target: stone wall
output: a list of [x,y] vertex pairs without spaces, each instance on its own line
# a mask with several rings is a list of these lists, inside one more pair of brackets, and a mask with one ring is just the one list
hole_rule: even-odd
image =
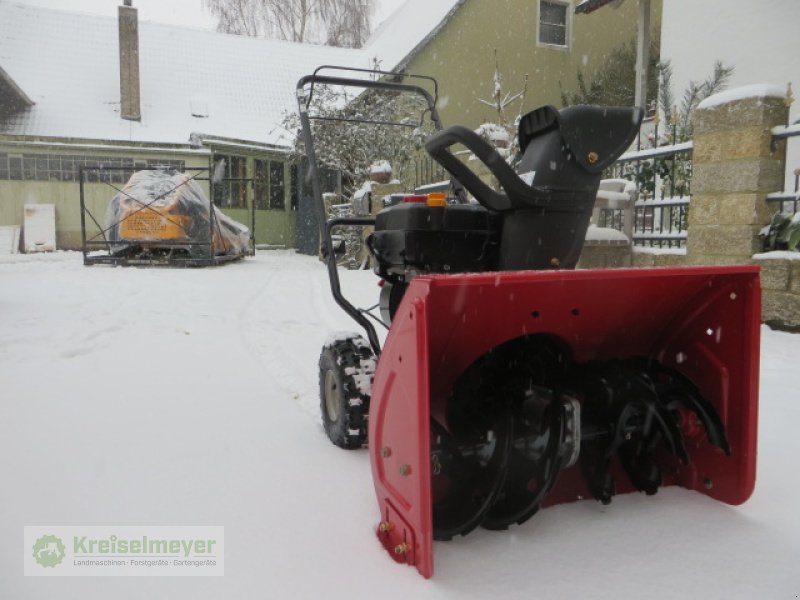
[[762,321],[775,327],[800,331],[800,257],[792,259],[782,257],[789,253],[783,252],[777,252],[759,255],[752,261],[761,268],[762,304]]
[[694,116],[694,137],[692,191],[687,244],[687,263],[692,264],[741,264],[750,262],[752,256],[761,250],[760,230],[770,219],[773,210],[766,201],[766,194],[783,189],[784,177],[785,147],[772,151],[770,128],[787,123],[788,111],[782,97],[751,96],[696,109]]
[[732,94],[734,99],[699,108],[695,111],[692,190],[686,254],[672,254],[638,249],[634,250],[633,265],[639,267],[653,267],[691,265],[754,264],[761,267],[762,301],[762,320],[770,325],[800,331],[800,256],[784,253],[758,254],[763,247],[758,233],[770,220],[775,209],[766,202],[766,194],[784,189],[785,155],[785,141],[772,148],[771,128],[787,123],[788,109],[782,96],[763,94]]

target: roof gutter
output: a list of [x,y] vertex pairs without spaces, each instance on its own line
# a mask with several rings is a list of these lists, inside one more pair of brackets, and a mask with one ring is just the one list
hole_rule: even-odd
[[575,6],[575,14],[589,14],[602,7],[609,4],[616,8],[621,4],[623,0],[584,0]]

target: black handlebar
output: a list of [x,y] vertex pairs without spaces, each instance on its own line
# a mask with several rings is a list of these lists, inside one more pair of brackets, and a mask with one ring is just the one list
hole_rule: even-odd
[[[498,212],[529,208],[552,208],[557,206],[560,211],[583,210],[585,199],[575,194],[573,190],[537,187],[529,185],[518,176],[511,167],[490,144],[473,131],[463,126],[456,125],[434,134],[425,144],[426,151],[451,174],[487,209]],[[499,182],[506,193],[495,191],[482,181],[468,166],[453,155],[449,150],[450,146],[461,143],[486,165]]]

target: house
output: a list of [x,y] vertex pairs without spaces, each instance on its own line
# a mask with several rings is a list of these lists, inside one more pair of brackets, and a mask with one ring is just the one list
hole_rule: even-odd
[[[350,60],[346,49],[316,48],[137,21],[136,8],[121,5],[118,19],[38,8],[2,1],[0,11],[3,33],[0,37],[0,93],[13,101],[0,103],[0,225],[20,224],[25,203],[54,203],[56,210],[58,248],[77,248],[80,244],[80,216],[78,194],[78,168],[82,165],[102,164],[139,169],[159,165],[207,168],[223,157],[229,174],[237,178],[258,178],[259,186],[232,182],[215,190],[215,202],[234,218],[249,225],[248,205],[256,203],[256,242],[293,246],[292,171],[278,125],[291,102],[292,79],[321,62]],[[87,205],[101,216],[114,190],[97,181],[98,173],[90,172],[86,189]],[[118,188],[131,173],[107,172],[101,176]]]
[[[55,203],[58,248],[79,248],[81,243],[77,179],[80,166],[101,164],[136,169],[161,165],[211,169],[223,159],[229,182],[213,189],[213,201],[233,218],[249,224],[249,209],[254,208],[256,243],[294,247],[302,211],[294,212],[299,202],[297,170],[289,158],[294,135],[280,127],[286,113],[295,109],[294,90],[298,78],[324,63],[425,73],[439,78],[441,111],[445,124],[460,123],[476,126],[493,116],[476,98],[491,98],[495,47],[509,89],[521,87],[525,74],[531,76],[525,109],[547,103],[560,104],[560,86],[574,90],[578,67],[592,73],[612,49],[635,36],[636,11],[627,7],[588,22],[574,19],[573,0],[407,0],[361,49],[345,49],[246,37],[138,21],[136,9],[126,0],[117,19],[46,9],[0,0],[0,197],[0,225],[20,225],[25,203]],[[85,189],[87,206],[101,216],[113,191],[107,184],[120,185],[128,175],[121,171],[98,175],[91,171]]]
[[[589,78],[601,68],[613,50],[636,39],[639,9],[634,1],[625,3],[615,10],[603,10],[589,16],[575,15],[576,0],[460,0],[446,18],[409,53],[400,60],[395,68],[430,75],[438,80],[441,92],[440,113],[446,125],[458,123],[475,128],[495,117],[492,108],[482,103],[478,99],[490,99],[494,90],[495,49],[503,79],[503,91],[515,93],[522,89],[527,75],[528,83],[523,110],[528,111],[544,104],[562,106],[561,91],[571,92],[577,88],[577,76],[579,69]],[[662,0],[652,0],[651,30],[657,32],[660,28]],[[392,19],[384,27],[397,28],[399,24]],[[520,109],[514,104],[512,115]]]

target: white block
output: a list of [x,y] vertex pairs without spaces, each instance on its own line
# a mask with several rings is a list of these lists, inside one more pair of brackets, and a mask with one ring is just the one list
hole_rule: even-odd
[[24,209],[24,248],[26,253],[56,251],[55,204],[25,204]]

